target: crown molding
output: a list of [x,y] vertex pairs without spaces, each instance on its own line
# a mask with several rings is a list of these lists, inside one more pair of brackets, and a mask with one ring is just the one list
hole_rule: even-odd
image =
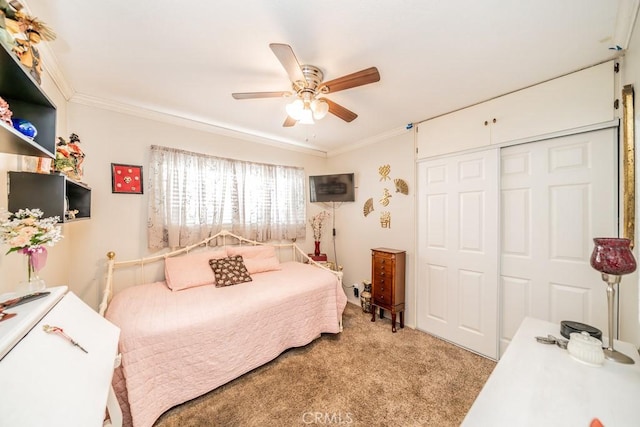
[[43,68],[50,77],[53,83],[60,92],[64,98],[68,101],[75,95],[75,91],[62,72],[56,57],[46,43],[43,43],[38,46],[38,49],[42,58]]
[[103,109],[165,123],[202,131],[267,145],[279,148],[303,153],[320,157],[326,158],[327,154],[325,151],[311,146],[306,146],[295,141],[287,141],[275,139],[267,135],[257,133],[242,129],[236,129],[207,121],[199,119],[176,115],[129,104],[119,102],[75,92],[69,102],[93,107]]
[[408,129],[404,125],[403,127],[395,128],[389,131],[360,140],[341,148],[327,152],[327,157],[332,157],[362,148],[371,145],[388,140],[389,139],[403,134],[409,132],[413,132],[413,130]]
[[614,32],[613,40],[614,46],[618,46],[624,50],[628,49],[640,8],[640,0],[621,0],[619,4]]

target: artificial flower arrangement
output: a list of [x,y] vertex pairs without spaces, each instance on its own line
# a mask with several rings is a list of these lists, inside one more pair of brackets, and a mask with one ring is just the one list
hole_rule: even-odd
[[311,227],[313,231],[313,236],[315,241],[320,241],[322,234],[324,221],[330,217],[330,213],[326,211],[322,211],[314,216],[309,220]]
[[61,227],[56,225],[59,221],[59,217],[55,216],[42,219],[43,213],[40,209],[21,209],[15,213],[5,212],[1,215],[0,224],[0,241],[11,246],[6,255],[16,251],[29,257],[28,268],[28,279],[31,280],[33,274],[41,269],[46,262],[47,252],[44,245],[52,246],[63,238],[61,231]]

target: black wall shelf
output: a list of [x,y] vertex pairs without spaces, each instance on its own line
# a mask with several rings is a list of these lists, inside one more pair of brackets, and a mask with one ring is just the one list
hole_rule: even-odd
[[5,44],[0,43],[0,96],[8,103],[14,118],[21,118],[30,121],[36,128],[38,132],[34,140],[26,137],[6,123],[0,121],[0,152],[23,155],[42,157],[55,158],[56,144],[56,107],[21,64],[18,59]]
[[[89,219],[91,215],[91,188],[82,183],[74,181],[61,174],[44,174],[28,172],[17,172],[9,171],[8,176],[8,210],[12,213],[25,208],[42,210],[44,217],[58,216],[61,222],[71,222],[76,220]],[[79,210],[74,219],[67,219],[66,214],[67,210]]]

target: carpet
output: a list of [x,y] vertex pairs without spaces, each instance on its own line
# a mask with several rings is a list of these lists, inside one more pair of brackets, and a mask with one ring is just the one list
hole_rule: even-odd
[[320,425],[368,426],[458,426],[461,422],[495,366],[495,362],[419,331],[406,327],[393,335],[389,319],[377,319],[375,323],[370,322],[371,314],[362,312],[359,306],[348,304],[343,316],[344,330],[340,335],[325,334],[306,346],[287,350],[274,360],[204,395],[169,410],[156,421],[155,427],[236,426],[297,426]]

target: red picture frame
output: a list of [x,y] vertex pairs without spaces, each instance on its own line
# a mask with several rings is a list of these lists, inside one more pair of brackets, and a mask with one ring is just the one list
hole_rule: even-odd
[[112,193],[135,194],[143,194],[143,177],[142,166],[111,163],[112,181]]

